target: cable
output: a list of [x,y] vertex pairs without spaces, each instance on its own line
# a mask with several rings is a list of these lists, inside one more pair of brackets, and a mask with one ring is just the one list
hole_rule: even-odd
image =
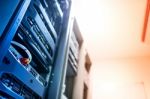
[[27,57],[23,57],[19,59],[21,63],[21,64],[26,65],[27,65],[31,62],[32,58],[32,55],[31,54],[27,48],[21,44],[15,41],[11,41],[11,44],[19,48],[26,53]]

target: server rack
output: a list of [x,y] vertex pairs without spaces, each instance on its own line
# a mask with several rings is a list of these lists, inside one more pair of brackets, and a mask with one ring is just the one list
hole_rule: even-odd
[[[66,70],[66,60],[68,59],[67,55],[69,47],[68,44],[70,36],[70,31],[71,25],[73,18],[72,14],[70,14],[72,7],[71,8],[72,1],[64,0],[17,0],[11,1],[13,0],[2,0],[0,2],[0,44],[0,98],[24,99],[60,99],[61,91],[60,92],[63,82],[63,76]],[[8,12],[12,12],[9,15]]]

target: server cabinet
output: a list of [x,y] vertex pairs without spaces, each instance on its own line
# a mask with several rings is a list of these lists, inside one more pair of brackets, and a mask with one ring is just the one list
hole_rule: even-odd
[[46,99],[44,98],[53,99],[59,99],[59,90],[61,89],[62,77],[64,73],[65,67],[64,65],[67,59],[65,58],[68,44],[69,35],[70,35],[68,30],[70,26],[70,17],[71,1],[63,0],[30,0],[2,0],[0,3],[0,44],[0,98],[29,99]]

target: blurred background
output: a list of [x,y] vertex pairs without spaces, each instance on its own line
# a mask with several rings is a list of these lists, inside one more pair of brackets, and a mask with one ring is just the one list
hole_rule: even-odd
[[[143,29],[146,10],[148,0],[79,0],[80,4],[77,4],[76,9],[76,16],[82,33],[86,43],[86,46],[90,54],[93,63],[91,71],[91,76],[93,85],[92,92],[92,98],[95,99],[150,99],[150,41],[150,26],[149,22],[144,42],[141,40],[143,33]],[[132,94],[131,92],[132,89]]]

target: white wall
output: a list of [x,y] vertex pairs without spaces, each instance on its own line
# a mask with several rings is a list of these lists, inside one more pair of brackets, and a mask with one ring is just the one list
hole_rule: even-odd
[[124,87],[128,86],[129,85],[133,85],[137,83],[144,83],[145,89],[146,89],[146,93],[148,98],[146,99],[150,99],[150,58],[145,57],[145,58],[124,59],[112,60],[101,61],[100,63],[93,65],[92,71],[93,83],[93,99],[116,99],[108,96],[111,96],[111,94],[115,94],[119,96],[119,92],[118,94],[112,92],[119,90],[120,89],[116,89],[121,86]]
[[81,0],[81,8],[78,4],[77,7],[77,16],[81,31],[84,35],[82,36],[84,37],[87,44],[88,49],[94,61],[98,61],[102,59],[121,57],[130,57],[150,55],[150,45],[146,43],[141,42],[141,38],[143,27],[147,0]]

